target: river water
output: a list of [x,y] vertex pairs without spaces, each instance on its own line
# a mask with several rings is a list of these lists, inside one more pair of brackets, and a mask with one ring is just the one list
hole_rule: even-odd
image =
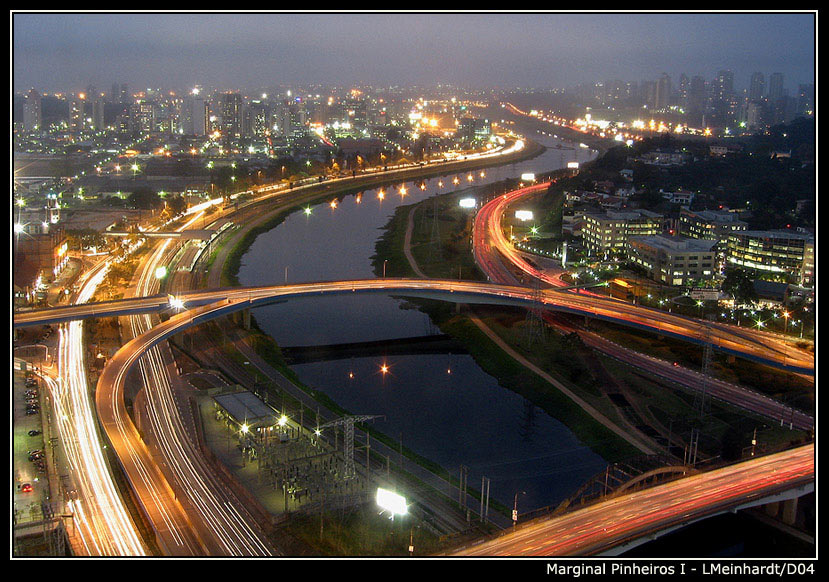
[[[578,441],[567,427],[517,394],[503,388],[466,354],[429,354],[386,356],[380,351],[361,357],[291,366],[305,384],[322,391],[353,414],[384,415],[371,425],[457,476],[461,465],[468,466],[468,486],[480,488],[482,476],[490,479],[491,497],[510,507],[517,492],[520,512],[557,503],[606,466],[603,459]],[[299,211],[270,231],[259,236],[243,257],[238,276],[241,285],[264,285],[375,277],[371,262],[376,243],[396,207],[452,191],[452,175],[425,180],[426,190],[420,190],[421,180],[404,183],[407,193],[402,197],[398,185],[385,188],[382,201],[376,188],[340,199],[335,209],[327,201],[312,207],[310,215]],[[322,345],[415,337],[439,333],[426,315],[414,309],[401,309],[402,300],[386,296],[374,295],[309,298],[256,309],[254,314],[259,326],[282,346]],[[572,161],[586,162],[594,152],[539,134],[528,136],[549,148],[532,160],[485,169],[483,178],[480,171],[459,174],[460,189],[517,177],[526,172],[540,173],[560,168]],[[388,365],[388,373],[381,373],[380,366]]]

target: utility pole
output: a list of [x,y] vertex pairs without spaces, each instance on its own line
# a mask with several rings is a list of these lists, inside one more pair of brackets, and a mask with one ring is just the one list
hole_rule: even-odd
[[536,341],[544,342],[545,338],[545,328],[542,316],[542,293],[539,280],[534,278],[533,285],[533,293],[532,306],[528,309],[525,321],[525,340],[527,348],[531,347]]
[[459,505],[461,509],[465,508],[466,504],[467,488],[468,472],[468,468],[464,465],[460,465],[459,501]]

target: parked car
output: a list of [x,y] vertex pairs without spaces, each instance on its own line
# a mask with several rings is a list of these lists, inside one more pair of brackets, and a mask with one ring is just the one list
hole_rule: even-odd
[[33,430],[28,431],[28,435],[31,436],[37,436],[41,434],[41,432],[42,431],[33,429]]
[[24,493],[32,492],[33,490],[33,486],[29,483],[23,483],[20,487],[20,491]]

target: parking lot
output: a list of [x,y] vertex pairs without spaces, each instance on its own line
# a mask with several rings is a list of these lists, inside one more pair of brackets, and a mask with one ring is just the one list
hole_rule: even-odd
[[22,522],[40,519],[40,503],[49,499],[49,487],[46,470],[46,454],[41,417],[44,398],[40,381],[31,376],[27,382],[26,372],[14,370],[13,379],[13,484],[14,516],[17,522]]

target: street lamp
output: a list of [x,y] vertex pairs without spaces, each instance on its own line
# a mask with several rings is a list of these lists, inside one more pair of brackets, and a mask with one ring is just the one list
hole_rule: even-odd
[[517,525],[518,517],[517,504],[518,494],[525,495],[527,491],[515,492],[514,503],[514,507],[512,511],[512,519],[514,529]]

